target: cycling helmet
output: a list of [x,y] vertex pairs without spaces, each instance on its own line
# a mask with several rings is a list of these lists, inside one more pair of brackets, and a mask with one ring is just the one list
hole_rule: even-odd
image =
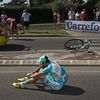
[[45,63],[49,62],[48,57],[45,55],[44,55],[40,57],[39,60],[39,64],[40,66],[44,66]]

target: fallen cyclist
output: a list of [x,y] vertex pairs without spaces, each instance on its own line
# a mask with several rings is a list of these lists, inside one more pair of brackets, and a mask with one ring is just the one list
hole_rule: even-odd
[[18,88],[26,88],[26,85],[29,84],[35,83],[37,80],[42,80],[44,85],[48,86],[52,89],[54,90],[58,90],[62,89],[66,82],[68,78],[67,74],[66,73],[66,72],[63,67],[56,63],[57,62],[50,61],[46,55],[44,55],[39,58],[39,62],[40,68],[36,70],[36,71],[32,73],[27,75],[26,77],[20,78],[18,80],[19,82],[11,84],[15,87]]

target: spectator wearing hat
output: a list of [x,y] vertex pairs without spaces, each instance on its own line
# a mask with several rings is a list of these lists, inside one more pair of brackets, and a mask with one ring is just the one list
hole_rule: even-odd
[[26,10],[28,9],[25,9],[22,14],[21,18],[23,25],[23,29],[25,32],[25,29],[27,33],[29,29],[30,20],[31,14]]
[[16,38],[18,39],[18,32],[17,27],[17,23],[15,18],[9,17],[8,19],[7,17],[7,22],[9,30],[9,31],[11,35],[10,39],[13,39],[14,34],[16,34]]

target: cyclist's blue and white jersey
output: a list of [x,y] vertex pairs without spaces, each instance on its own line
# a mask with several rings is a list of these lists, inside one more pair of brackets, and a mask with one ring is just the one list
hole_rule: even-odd
[[67,75],[65,71],[62,66],[61,66],[55,62],[51,62],[51,63],[39,73],[44,74],[48,74],[46,78],[44,80],[45,84],[50,86],[52,89],[57,90],[61,89],[64,85],[64,83],[65,83],[67,79]]

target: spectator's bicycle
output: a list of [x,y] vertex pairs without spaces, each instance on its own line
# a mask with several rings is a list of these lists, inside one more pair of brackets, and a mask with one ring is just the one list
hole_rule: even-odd
[[81,51],[85,50],[83,51],[90,51],[90,48],[91,40],[87,40],[86,38],[86,40],[78,39],[71,39],[67,41],[66,41],[64,45],[65,45],[65,48],[69,50]]

